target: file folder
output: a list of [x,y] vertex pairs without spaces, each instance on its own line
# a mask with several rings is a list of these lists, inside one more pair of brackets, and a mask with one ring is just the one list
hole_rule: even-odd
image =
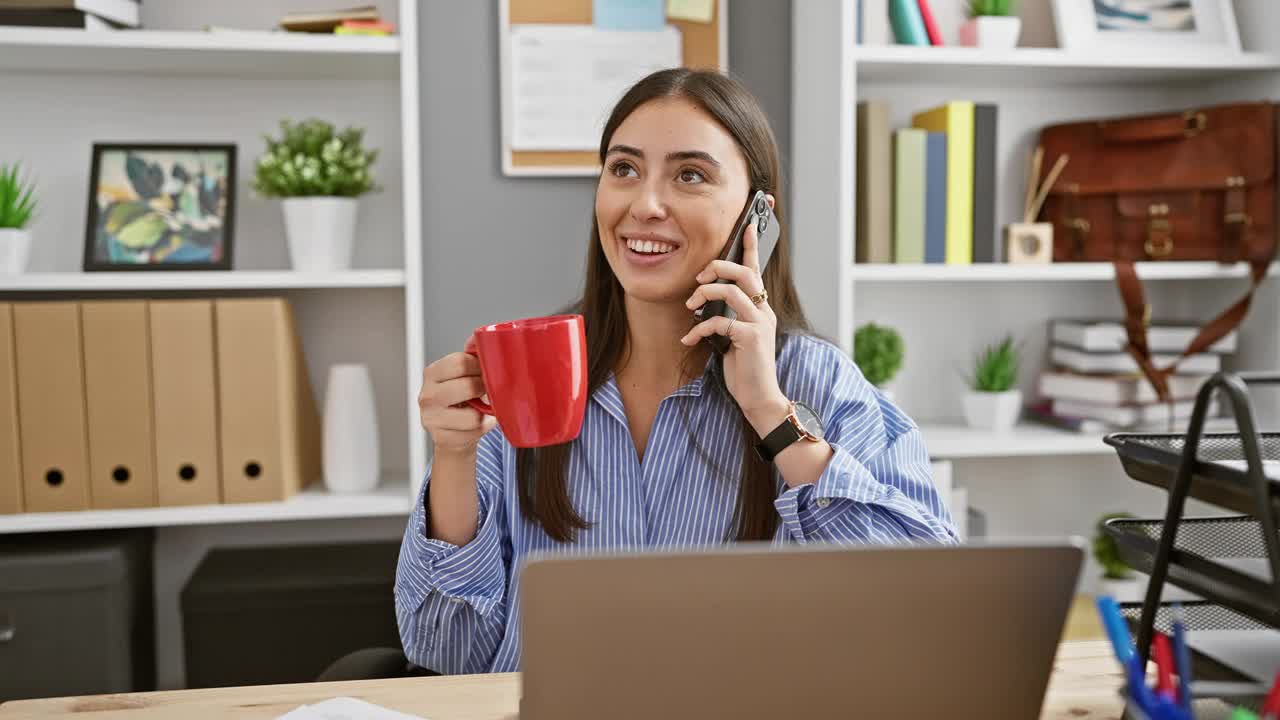
[[155,439],[157,502],[163,506],[221,503],[218,438],[217,378],[215,360],[213,302],[209,300],[166,300],[149,302]]
[[282,298],[216,299],[215,313],[220,421],[222,488],[224,503],[282,501],[318,478],[320,474],[319,438],[320,423],[290,305]]
[[76,302],[50,301],[15,303],[13,307],[15,352],[17,374],[19,431],[22,458],[24,511],[31,512],[83,510],[89,508],[88,456],[80,309]]
[[81,303],[90,479],[90,506],[96,509],[138,508],[155,506],[156,484],[154,469],[153,429],[147,306],[144,300],[88,301]]
[[4,302],[0,307],[0,514],[22,513],[22,472],[18,425],[12,305]]

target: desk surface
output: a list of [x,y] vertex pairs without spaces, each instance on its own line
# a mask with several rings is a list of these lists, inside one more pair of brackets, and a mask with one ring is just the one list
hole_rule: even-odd
[[[514,718],[518,708],[519,674],[501,674],[209,689],[18,701],[0,705],[0,720],[11,718],[65,718],[77,713],[92,713],[91,720],[112,720],[122,718],[180,717],[184,720],[203,718],[274,718],[302,705],[340,696],[354,697],[396,710],[435,720],[502,720]],[[1107,642],[1065,642],[1060,648],[1040,720],[1113,720],[1120,715],[1120,701],[1117,691],[1122,682]],[[1198,718],[1227,718],[1226,712],[1208,712],[1196,714]]]

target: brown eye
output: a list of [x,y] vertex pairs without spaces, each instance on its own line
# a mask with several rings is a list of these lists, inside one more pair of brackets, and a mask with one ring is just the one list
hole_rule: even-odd
[[684,183],[693,184],[701,183],[705,181],[705,176],[699,171],[695,169],[688,169],[688,168],[681,171],[679,175],[679,180]]
[[616,177],[634,177],[639,175],[634,167],[629,163],[624,161],[617,161],[609,167],[610,173]]

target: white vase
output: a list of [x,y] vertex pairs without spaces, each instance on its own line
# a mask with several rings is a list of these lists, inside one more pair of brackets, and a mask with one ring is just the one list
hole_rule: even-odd
[[298,271],[325,272],[349,269],[351,265],[357,209],[357,199],[349,197],[297,197],[284,199],[282,203],[289,251],[293,268]]
[[377,486],[381,473],[377,416],[369,368],[361,364],[336,364],[329,369],[323,417],[322,465],[325,486],[333,493],[356,493],[369,492]]
[[1021,26],[1021,18],[1012,16],[980,16],[971,19],[961,26],[959,32],[959,39],[962,46],[980,47],[986,49],[1005,50],[1017,47]]
[[976,428],[1001,432],[1010,430],[1016,423],[1021,412],[1022,398],[1021,391],[1016,389],[1003,392],[969,392],[964,397],[964,415],[969,426]]
[[0,274],[13,274],[25,272],[29,259],[31,243],[30,231],[25,229],[0,228]]

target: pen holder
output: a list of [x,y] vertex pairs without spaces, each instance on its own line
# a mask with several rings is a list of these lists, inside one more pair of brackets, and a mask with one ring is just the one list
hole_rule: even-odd
[[1047,264],[1052,262],[1053,252],[1053,224],[1045,222],[1035,223],[1011,223],[1005,226],[1005,261],[1011,264]]

